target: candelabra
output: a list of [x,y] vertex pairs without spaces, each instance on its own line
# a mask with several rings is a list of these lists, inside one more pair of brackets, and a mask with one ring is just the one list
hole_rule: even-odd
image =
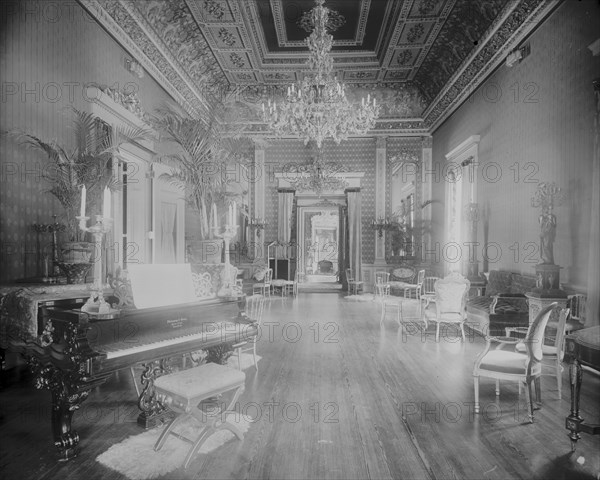
[[265,229],[268,225],[264,219],[260,219],[253,216],[250,220],[249,224],[249,228],[256,231],[257,236],[261,236],[261,231]]
[[[57,222],[57,215],[52,215],[54,222],[51,224],[33,224],[33,229],[38,233],[52,233],[52,275],[50,275],[47,256],[44,252],[44,261],[43,282],[51,282],[61,275],[57,264],[59,260],[58,257],[58,250],[57,233],[65,231],[66,227],[65,225]],[[38,252],[40,251],[39,238],[38,239]]]
[[217,238],[222,238],[224,242],[225,256],[225,261],[223,270],[221,274],[221,288],[218,293],[218,297],[230,297],[242,295],[242,293],[236,283],[237,268],[233,267],[230,262],[230,244],[232,239],[236,234],[238,229],[237,225],[226,224],[224,227],[223,233],[219,233],[219,228],[214,226],[213,230],[214,234]]
[[104,235],[110,231],[112,224],[112,219],[99,215],[95,215],[95,224],[88,227],[87,222],[90,217],[84,216],[78,216],[80,230],[91,233],[94,239],[96,256],[94,264],[94,281],[91,289],[92,293],[86,303],[82,308],[82,311],[97,314],[109,314],[114,312],[104,298],[103,292],[104,286],[102,281],[103,261],[102,239]]

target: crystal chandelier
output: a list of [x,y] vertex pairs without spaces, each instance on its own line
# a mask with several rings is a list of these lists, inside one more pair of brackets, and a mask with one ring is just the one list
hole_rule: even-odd
[[263,119],[276,136],[292,135],[302,138],[306,144],[313,139],[320,148],[324,139],[331,137],[338,144],[350,135],[365,134],[368,130],[373,129],[380,110],[375,98],[371,99],[370,94],[358,105],[351,104],[346,97],[345,86],[332,74],[333,66],[333,59],[330,55],[333,41],[332,35],[327,32],[330,10],[323,6],[325,0],[315,0],[317,5],[308,13],[314,29],[306,40],[310,53],[306,64],[310,70],[303,80],[287,88],[287,94],[282,102],[278,103],[269,99],[267,109],[263,103]]
[[319,197],[325,191],[330,191],[343,190],[348,186],[348,182],[343,178],[335,175],[340,171],[335,165],[323,163],[320,151],[318,156],[311,164],[297,169],[300,176],[290,181],[291,187],[299,192],[308,191],[314,191]]

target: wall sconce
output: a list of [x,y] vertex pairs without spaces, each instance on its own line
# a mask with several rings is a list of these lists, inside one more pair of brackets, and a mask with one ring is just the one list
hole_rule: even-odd
[[258,237],[259,236],[260,238],[261,232],[261,231],[265,229],[266,228],[268,224],[266,223],[264,219],[260,219],[255,217],[252,217],[249,222],[249,227],[251,230],[255,230]]
[[385,218],[381,217],[379,219],[375,220],[372,221],[371,226],[376,229],[378,233],[378,237],[381,238],[383,237],[383,232],[392,228],[393,228],[393,222],[389,218]]
[[140,63],[132,59],[126,58],[125,59],[125,67],[129,72],[133,74],[138,78],[140,78],[140,79],[144,77],[144,70]]

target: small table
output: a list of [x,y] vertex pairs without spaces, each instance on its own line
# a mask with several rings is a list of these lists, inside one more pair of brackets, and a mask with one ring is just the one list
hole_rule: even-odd
[[579,431],[593,435],[600,434],[600,424],[585,424],[583,419],[579,416],[579,411],[580,391],[582,382],[583,368],[591,369],[596,371],[600,370],[600,325],[595,327],[585,328],[565,337],[565,358],[570,360],[569,372],[571,392],[571,408],[569,416],[566,419],[566,428],[570,430],[571,448],[573,452],[576,447],[576,443],[580,438]]

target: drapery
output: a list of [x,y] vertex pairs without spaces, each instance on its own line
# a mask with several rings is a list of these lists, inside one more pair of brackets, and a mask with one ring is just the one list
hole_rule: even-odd
[[294,197],[294,190],[278,190],[279,205],[278,206],[278,242],[284,244],[289,244],[291,239],[292,221],[292,212]]
[[361,196],[360,189],[346,189],[348,209],[348,227],[349,265],[356,280],[362,279],[361,265],[362,261],[361,254],[361,240],[362,236],[361,219]]
[[162,202],[161,207],[160,236],[160,243],[161,251],[159,255],[160,263],[176,263],[175,241],[176,231],[175,225],[176,221],[177,205],[170,203]]
[[339,280],[342,285],[343,290],[347,290],[347,281],[345,269],[348,267],[347,242],[348,233],[347,230],[347,207],[343,206],[340,206],[338,211],[339,219],[339,232],[338,239],[339,237],[338,252],[338,272]]
[[587,299],[586,326],[597,325],[600,323],[600,256],[598,246],[600,242],[600,222],[598,218],[598,211],[600,211],[600,79],[594,80],[594,87],[596,106],[596,111],[594,123],[594,143],[592,177],[592,199],[590,225],[589,249],[588,256],[589,262],[587,290]]

